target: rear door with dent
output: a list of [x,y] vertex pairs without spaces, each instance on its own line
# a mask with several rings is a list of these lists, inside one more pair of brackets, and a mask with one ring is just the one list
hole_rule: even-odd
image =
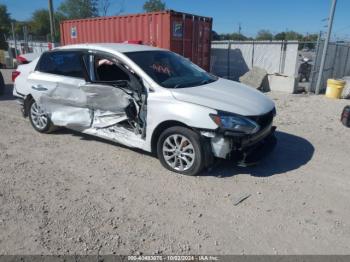
[[86,94],[80,89],[86,82],[86,77],[87,73],[84,65],[83,56],[83,52],[79,50],[59,50],[45,53],[39,61],[36,71],[30,75],[29,79],[32,83],[33,95],[38,104],[49,116],[54,125],[61,126],[65,126],[73,128],[82,129],[90,127],[92,118],[86,102]]

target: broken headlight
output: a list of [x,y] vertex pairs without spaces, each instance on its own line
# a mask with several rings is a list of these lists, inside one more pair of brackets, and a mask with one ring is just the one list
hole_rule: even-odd
[[220,127],[226,129],[236,132],[247,134],[253,134],[259,131],[260,127],[257,123],[243,116],[236,115],[232,114],[224,114],[220,113],[217,115],[211,114],[210,116],[215,123]]

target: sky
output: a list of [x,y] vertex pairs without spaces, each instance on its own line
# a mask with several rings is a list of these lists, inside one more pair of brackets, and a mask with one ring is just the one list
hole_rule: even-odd
[[[206,16],[213,17],[213,30],[219,33],[229,33],[238,31],[239,24],[241,24],[242,33],[248,36],[255,36],[258,31],[262,29],[270,30],[272,33],[276,33],[287,30],[292,30],[304,33],[316,33],[321,30],[325,31],[327,22],[322,20],[328,17],[331,4],[331,0],[164,0],[168,9]],[[0,0],[0,4],[5,4],[13,19],[24,20],[30,19],[33,11],[40,8],[47,8],[47,0]],[[338,0],[332,37],[341,40],[345,39],[350,40],[350,19],[348,18],[350,13],[350,0]],[[108,11],[108,15],[114,15],[120,9],[120,3],[124,2],[124,10],[123,14],[137,13],[142,12],[142,7],[145,0],[111,0],[112,4]],[[53,0],[55,9],[63,0]]]

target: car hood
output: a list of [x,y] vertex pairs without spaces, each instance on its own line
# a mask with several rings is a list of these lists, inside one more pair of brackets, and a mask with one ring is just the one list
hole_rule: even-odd
[[261,115],[269,112],[275,107],[274,102],[269,98],[259,91],[253,88],[237,82],[220,78],[216,81],[205,85],[193,87],[175,89],[171,89],[172,94],[177,100],[196,104],[212,108],[218,110],[229,112],[245,116]]

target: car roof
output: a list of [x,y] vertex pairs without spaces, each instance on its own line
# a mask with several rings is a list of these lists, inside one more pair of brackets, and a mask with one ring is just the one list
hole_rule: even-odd
[[163,49],[151,46],[139,44],[135,44],[115,43],[98,43],[90,44],[86,43],[88,44],[82,44],[68,45],[57,48],[58,49],[91,49],[96,50],[117,52],[124,53],[132,52],[145,51],[158,51],[162,50],[164,51],[166,49]]

